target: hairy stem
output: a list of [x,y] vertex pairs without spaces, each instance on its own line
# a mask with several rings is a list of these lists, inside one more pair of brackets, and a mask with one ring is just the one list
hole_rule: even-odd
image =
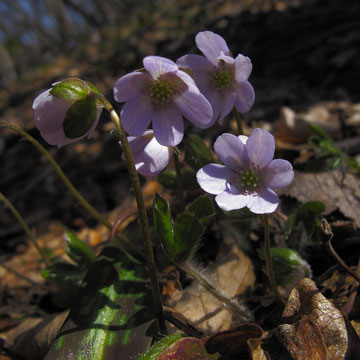
[[181,266],[190,276],[199,281],[202,286],[213,296],[220,301],[222,305],[234,315],[238,316],[245,321],[250,321],[251,317],[249,313],[241,306],[234,300],[226,296],[218,291],[193,265],[189,264],[189,263]]
[[150,232],[144,199],[138,174],[136,171],[134,161],[126,134],[121,124],[120,118],[109,101],[104,96],[94,93],[93,96],[99,99],[103,103],[111,118],[119,134],[121,143],[125,156],[129,173],[130,179],[132,183],[135,196],[138,208],[142,233],[145,243],[146,253],[146,258],[149,271],[154,303],[158,321],[159,329],[162,333],[166,333],[165,315],[163,310],[161,294],[158,280]]
[[185,211],[185,204],[184,189],[183,180],[181,172],[181,168],[178,156],[177,151],[178,150],[174,149],[173,157],[176,171],[177,181],[178,196],[179,198],[181,208],[181,212]]
[[6,198],[4,194],[0,192],[0,198],[11,211],[18,221],[25,232],[27,236],[34,245],[36,249],[48,267],[51,263],[51,260],[50,260],[42,249],[37,242],[36,238],[31,231],[25,221],[21,215],[15,207],[10,201],[10,200]]
[[270,244],[270,231],[269,218],[268,214],[264,214],[263,216],[264,232],[264,242],[265,252],[266,270],[267,274],[273,294],[274,295],[276,299],[281,300],[280,295],[276,285],[276,282],[273,267],[271,255]]
[[112,224],[111,224],[92,206],[88,203],[85,199],[73,185],[68,178],[64,173],[58,164],[45,148],[35,139],[30,135],[24,131],[20,128],[14,125],[4,121],[0,121],[0,126],[4,126],[16,132],[29,141],[46,157],[64,184],[65,184],[72,194],[89,213],[98,221],[103,224],[110,229],[112,228]]

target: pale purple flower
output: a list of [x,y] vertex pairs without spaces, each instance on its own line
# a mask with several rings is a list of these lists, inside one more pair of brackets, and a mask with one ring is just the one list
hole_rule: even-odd
[[67,138],[64,133],[63,124],[66,113],[73,104],[73,102],[68,100],[60,99],[50,94],[51,89],[48,89],[36,97],[32,105],[34,112],[34,119],[35,125],[46,142],[51,145],[55,145],[59,147],[76,142],[86,137],[90,138],[96,127],[103,109],[103,106],[97,105],[96,119],[88,131],[82,136],[75,138]]
[[[173,148],[161,145],[157,141],[152,130],[148,130],[144,132],[144,133],[137,137],[128,136],[128,140],[134,160],[136,169],[141,175],[146,176],[152,177],[160,173],[168,164],[171,159],[173,152]],[[122,159],[126,159],[124,153],[122,155]]]
[[281,188],[290,184],[294,177],[292,166],[288,161],[280,159],[273,160],[275,148],[275,141],[273,136],[267,131],[260,129],[254,129],[249,137],[242,135],[238,137],[228,133],[223,134],[217,138],[214,144],[214,148],[217,156],[225,165],[215,164],[208,164],[197,172],[197,180],[202,189],[211,194],[217,195],[215,200],[219,207],[225,211],[240,209],[247,206],[253,213],[260,214],[271,213],[275,211],[279,203],[279,198],[273,189]]
[[250,59],[244,55],[238,54],[235,59],[231,55],[230,51],[224,39],[220,36],[210,31],[204,31],[197,34],[195,38],[196,45],[205,57],[198,55],[191,54],[183,56],[177,60],[178,67],[188,68],[192,70],[195,81],[200,90],[210,102],[213,108],[213,123],[218,119],[220,123],[235,105],[236,110],[241,113],[247,112],[253,104],[255,99],[255,94],[252,85],[247,81],[252,69],[252,64]]
[[155,137],[160,144],[166,146],[175,146],[181,142],[184,132],[184,126],[183,117],[201,128],[205,128],[210,125],[212,118],[212,109],[210,104],[200,92],[191,76],[180,70],[174,62],[165,58],[156,56],[148,56],[143,59],[144,70],[132,72],[118,79],[114,87],[114,97],[117,102],[125,102],[121,111],[122,126],[129,135],[138,136],[144,132],[151,122]]

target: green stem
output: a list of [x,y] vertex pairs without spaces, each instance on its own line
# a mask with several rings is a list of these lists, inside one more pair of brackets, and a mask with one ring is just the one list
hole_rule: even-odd
[[0,125],[9,128],[22,136],[29,141],[47,158],[62,181],[65,184],[72,194],[89,213],[97,220],[104,225],[110,229],[112,228],[112,224],[109,223],[94,207],[89,204],[73,185],[68,178],[64,173],[58,164],[45,148],[36,140],[30,135],[18,127],[7,122],[0,120]]
[[280,295],[277,288],[276,283],[273,267],[271,255],[270,244],[270,233],[269,218],[268,214],[264,214],[263,216],[264,232],[264,240],[265,254],[266,266],[266,270],[272,291],[276,299],[281,300]]
[[181,167],[178,156],[176,148],[174,150],[173,156],[176,172],[177,178],[177,182],[178,196],[180,201],[181,211],[181,212],[185,211],[185,204],[184,189],[183,180],[181,172]]
[[213,296],[229,311],[233,314],[236,315],[246,321],[250,321],[251,317],[248,312],[245,311],[237,302],[221,293],[193,266],[190,264],[186,264],[181,266],[190,276],[199,281],[202,286]]
[[137,204],[139,212],[139,217],[146,250],[145,253],[151,281],[153,297],[158,321],[159,328],[162,333],[166,334],[166,328],[165,317],[163,309],[161,294],[157,274],[150,232],[144,199],[138,174],[136,170],[133,158],[126,134],[121,124],[120,118],[109,101],[103,96],[93,92],[93,96],[99,99],[103,103],[111,118],[119,134],[121,143],[125,156],[128,168],[130,178],[132,183]]
[[16,217],[27,236],[31,241],[44,261],[48,267],[51,263],[50,259],[49,259],[41,248],[38,244],[36,239],[23,218],[15,207],[10,201],[10,200],[6,198],[4,194],[0,192],[0,198],[11,211],[15,217]]
[[244,133],[242,122],[241,117],[240,119],[240,115],[234,106],[233,108],[233,114],[235,118],[237,124],[238,130],[238,135],[243,135]]

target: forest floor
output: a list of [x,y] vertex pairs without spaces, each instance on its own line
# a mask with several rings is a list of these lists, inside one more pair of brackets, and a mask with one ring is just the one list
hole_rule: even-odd
[[[21,127],[43,144],[83,196],[111,222],[136,210],[125,163],[121,158],[121,150],[108,115],[104,112],[92,138],[60,149],[46,145],[33,124],[32,100],[56,80],[71,77],[79,77],[94,83],[118,109],[112,98],[112,88],[116,80],[127,72],[140,67],[142,58],[153,54],[174,59],[188,53],[196,53],[194,38],[198,31],[211,30],[223,36],[234,55],[241,53],[252,58],[253,70],[250,80],[255,89],[256,101],[251,110],[243,116],[247,132],[256,127],[261,127],[272,132],[276,139],[278,156],[291,161],[297,173],[295,183],[280,193],[283,201],[280,214],[286,217],[299,204],[314,200],[323,202],[327,208],[322,214],[332,226],[334,234],[333,244],[345,261],[356,268],[360,252],[360,181],[357,174],[346,168],[316,173],[307,171],[318,154],[308,140],[310,135],[307,124],[314,124],[325,130],[339,149],[347,156],[356,157],[360,155],[360,114],[359,75],[360,23],[358,17],[360,6],[357,0],[339,1],[298,1],[289,6],[278,0],[274,8],[241,10],[234,1],[224,2],[210,14],[193,4],[190,19],[179,19],[169,8],[158,13],[147,27],[139,27],[132,30],[121,28],[121,39],[110,34],[100,50],[89,44],[86,54],[60,57],[52,64],[5,90],[0,90],[0,119]],[[33,146],[9,129],[0,128],[0,161],[1,165],[0,190],[14,205],[49,255],[66,258],[64,232],[68,228],[98,253],[108,238],[108,229],[94,220],[77,202],[59,179],[47,161]],[[55,285],[41,277],[40,272],[45,266],[33,246],[25,236],[22,228],[8,208],[0,205],[0,332],[0,336],[28,317],[42,317],[69,308],[69,296],[59,297]],[[316,279],[334,264],[330,256],[322,255],[322,246],[318,245],[308,260]],[[328,292],[338,307],[348,300],[345,288],[339,289],[344,277],[343,273],[338,273],[338,279],[329,279]],[[234,118],[229,117],[222,128],[215,126],[207,132],[200,132],[210,146],[221,132],[236,131]],[[155,192],[168,193],[154,180],[142,179],[149,207]],[[5,336],[4,347],[0,352],[0,359],[21,359],[25,352],[7,349]],[[249,235],[255,242],[261,235],[261,231],[253,227]],[[266,279],[259,268],[255,270],[255,278]],[[166,290],[175,292],[169,279]],[[258,281],[247,284],[259,290]],[[214,325],[213,333],[225,329]],[[360,319],[358,309],[351,317]]]

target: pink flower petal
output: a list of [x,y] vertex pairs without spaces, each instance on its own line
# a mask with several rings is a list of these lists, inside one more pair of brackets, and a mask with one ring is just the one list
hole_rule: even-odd
[[199,184],[202,189],[208,193],[218,195],[226,189],[226,185],[229,180],[234,174],[230,169],[223,165],[217,164],[207,164],[197,172],[196,176]]
[[238,137],[245,146],[247,141],[248,137],[248,136],[243,135],[239,135]]
[[263,214],[270,213],[274,212],[277,208],[279,203],[279,198],[277,194],[272,190],[270,189],[266,189],[261,193],[256,195],[254,194],[250,196],[250,201],[248,205],[247,205],[250,211],[257,214]]
[[248,162],[248,158],[246,149],[244,145],[239,138],[234,135],[227,133],[225,133],[218,137],[214,144],[214,148],[216,153],[221,161],[227,166],[236,171],[237,171],[247,166]]
[[232,91],[228,91],[225,95],[226,96],[223,96],[221,105],[222,105],[221,111],[221,115],[219,119],[220,126],[221,125],[222,125],[224,118],[230,113],[234,106],[236,99],[236,93]]
[[222,99],[218,92],[215,90],[203,90],[200,88],[203,94],[211,104],[213,111],[213,117],[210,126],[220,119],[220,112],[222,105]]
[[294,177],[294,172],[292,166],[288,161],[281,159],[275,159],[270,162],[263,170],[261,175],[264,182],[269,188],[276,189],[284,187],[288,185],[293,181]]
[[137,156],[135,160],[136,164],[137,171],[144,176],[154,176],[161,172],[168,164],[171,159],[174,150],[170,147],[164,146],[158,143],[154,136],[148,143],[145,147],[142,153]]
[[196,35],[195,40],[196,44],[199,49],[205,56],[209,60],[217,67],[218,61],[218,57],[223,54],[230,55],[229,49],[224,39],[220,36],[210,31],[203,31],[205,32],[200,32]]
[[253,130],[246,143],[246,148],[249,158],[251,164],[260,168],[261,169],[270,163],[274,156],[275,146],[275,141],[273,136],[268,132],[264,130],[258,128]]
[[184,125],[182,116],[178,109],[174,108],[170,108],[168,109],[154,112],[153,125],[153,129],[156,139],[161,145],[168,146],[174,146],[178,145],[181,141],[183,137],[184,131]]
[[253,88],[251,84],[247,81],[243,82],[237,82],[235,86],[237,98],[236,99],[235,106],[238,112],[243,113],[249,111],[255,100],[255,93]]
[[149,72],[153,79],[157,79],[160,75],[170,72],[174,72],[178,71],[178,66],[172,61],[166,58],[161,57],[157,56],[148,56],[143,59],[144,68]]
[[195,72],[211,72],[215,70],[216,68],[213,63],[211,63],[208,59],[203,56],[199,55],[190,54],[188,55],[183,56],[176,61],[176,64],[180,67],[189,68]]
[[175,98],[174,101],[178,108],[186,119],[197,126],[202,128],[206,128],[210,126],[212,121],[213,113],[212,107],[206,98],[199,92],[195,93],[191,91],[185,91]]
[[[139,136],[131,136],[127,137],[131,150],[132,154],[134,158],[138,157],[144,150],[144,149],[149,142],[154,138],[154,135],[152,130],[148,130],[144,132]],[[125,161],[125,156],[123,152],[122,156],[122,160],[123,158]],[[121,141],[120,144],[121,146]]]
[[35,126],[42,132],[55,132],[59,130],[62,126],[66,112],[71,107],[71,103],[57,98],[51,95],[48,90],[38,96],[34,101],[33,105],[34,111],[34,118]]
[[146,97],[140,96],[128,101],[123,105],[121,112],[121,116],[122,124],[126,132],[130,135],[136,136],[140,136],[145,130],[149,125],[153,117],[154,112],[149,101]]
[[[223,54],[218,57],[218,60],[223,60],[226,64],[230,65],[234,65],[235,63],[235,61],[233,57],[231,56],[225,55]],[[233,69],[233,66],[228,66],[232,69]]]
[[114,86],[113,92],[114,98],[117,102],[125,102],[135,97],[140,96],[143,90],[147,83],[151,81],[150,75],[144,72],[136,71],[123,76],[117,80]]
[[218,205],[221,209],[225,211],[229,211],[243,208],[249,205],[250,197],[249,195],[239,194],[233,194],[227,190],[226,190],[215,197],[215,200]]
[[250,58],[247,57],[239,53],[235,59],[235,77],[236,81],[242,82],[247,80],[251,73],[253,67]]

